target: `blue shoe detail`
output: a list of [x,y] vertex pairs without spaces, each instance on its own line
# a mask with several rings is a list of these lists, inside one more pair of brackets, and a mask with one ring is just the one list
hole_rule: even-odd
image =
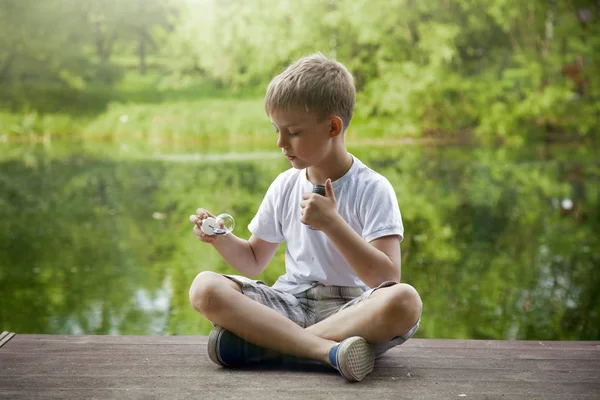
[[338,367],[337,356],[340,343],[332,348],[331,349],[329,353],[329,358],[330,362],[336,370]]

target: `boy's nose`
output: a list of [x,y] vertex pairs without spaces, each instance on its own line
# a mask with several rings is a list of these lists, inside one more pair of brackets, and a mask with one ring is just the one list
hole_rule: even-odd
[[283,135],[280,133],[279,135],[278,133],[277,146],[280,148],[285,148],[289,146],[289,143],[285,140]]

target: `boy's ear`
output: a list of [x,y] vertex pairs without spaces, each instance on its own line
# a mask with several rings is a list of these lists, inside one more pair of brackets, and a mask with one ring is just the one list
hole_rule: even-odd
[[333,138],[339,136],[343,131],[343,122],[339,116],[334,115],[330,117],[330,130],[329,134],[330,138]]

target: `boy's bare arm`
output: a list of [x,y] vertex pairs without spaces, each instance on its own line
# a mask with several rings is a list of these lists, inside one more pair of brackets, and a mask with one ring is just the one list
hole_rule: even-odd
[[264,241],[253,235],[247,240],[242,239],[231,233],[224,235],[208,235],[203,232],[201,228],[203,220],[208,217],[215,217],[205,209],[199,208],[196,214],[190,216],[189,219],[194,225],[194,235],[203,242],[210,244],[216,249],[225,261],[235,269],[244,275],[250,277],[254,277],[260,274],[266,267],[275,253],[279,245],[278,243],[272,243]]
[[272,258],[280,244],[267,242],[252,235],[249,240],[242,239],[232,234],[228,234],[220,237],[212,243],[213,247],[217,250],[224,260],[235,269],[244,275],[250,277],[254,277],[260,274],[266,267]]
[[330,178],[325,183],[326,196],[310,193],[305,193],[301,205],[301,222],[311,226],[324,232],[352,268],[358,277],[370,287],[375,287],[385,281],[400,281],[400,248],[397,236],[388,236],[377,239],[369,243],[365,242],[336,211],[336,201]]
[[375,287],[385,281],[395,281],[399,282],[400,278],[401,262],[399,241],[397,236],[386,236],[372,241],[368,243],[359,235],[338,215],[335,219],[328,224],[323,230],[340,253],[352,268],[359,278],[370,287]]

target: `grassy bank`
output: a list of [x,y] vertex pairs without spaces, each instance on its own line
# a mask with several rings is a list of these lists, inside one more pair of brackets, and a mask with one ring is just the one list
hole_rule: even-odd
[[198,140],[209,139],[207,137],[229,139],[235,135],[248,136],[256,136],[269,131],[269,125],[262,109],[262,100],[206,99],[195,101],[161,104],[111,103],[105,111],[95,116],[80,116],[65,114],[42,114],[35,112],[18,113],[0,112],[0,135],[9,140],[50,138],[55,139],[70,138],[108,141],[122,139],[175,140],[188,138]]
[[[120,143],[130,141],[146,144],[154,148],[183,147],[191,143],[219,147],[244,144],[248,147],[272,146],[274,142],[273,129],[264,111],[263,102],[264,85],[243,89],[226,88],[206,79],[180,80],[170,78],[159,71],[153,71],[143,76],[131,71],[112,85],[90,84],[80,89],[66,89],[47,83],[29,89],[34,91],[36,101],[30,104],[0,103],[0,142],[48,142],[54,140],[71,140],[91,142]],[[480,129],[473,125],[462,125],[454,123],[436,123],[436,117],[409,117],[401,112],[389,116],[374,116],[367,94],[360,92],[357,97],[356,110],[347,140],[356,144],[373,143],[385,144],[411,141],[443,143],[454,142],[466,143],[475,139],[488,143],[501,142],[518,148],[529,138],[534,140],[547,139],[547,135],[528,135],[527,130],[533,126],[523,125],[523,132],[503,123],[502,130],[496,132],[495,125]],[[566,137],[578,136],[568,131]],[[15,92],[28,92],[27,87]]]
[[[221,143],[242,142],[262,143],[273,141],[273,129],[265,113],[262,98],[247,99],[223,98],[206,98],[193,101],[139,104],[133,103],[112,103],[102,112],[95,116],[81,116],[57,113],[42,114],[35,112],[13,113],[0,111],[0,139],[7,141],[28,141],[66,139],[79,139],[93,141],[116,141],[132,139],[162,143],[166,142],[175,143],[188,141]],[[352,124],[352,131],[367,139],[395,139],[407,136],[397,121],[384,121],[380,119],[366,119],[357,114]]]

